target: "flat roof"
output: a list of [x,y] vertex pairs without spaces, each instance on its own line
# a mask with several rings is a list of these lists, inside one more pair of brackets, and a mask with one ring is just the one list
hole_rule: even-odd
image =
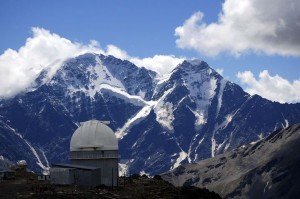
[[81,169],[86,170],[93,170],[101,168],[99,167],[88,166],[82,165],[67,164],[63,163],[60,163],[56,164],[52,164],[51,168],[52,167],[67,168]]

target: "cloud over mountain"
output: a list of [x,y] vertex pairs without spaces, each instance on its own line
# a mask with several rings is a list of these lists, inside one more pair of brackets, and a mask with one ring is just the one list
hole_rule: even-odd
[[146,68],[154,71],[161,75],[167,74],[168,73],[172,71],[176,66],[182,62],[183,62],[184,58],[180,58],[176,57],[173,55],[155,55],[152,57],[141,58],[129,56],[126,51],[119,48],[119,47],[112,45],[108,45],[105,54],[110,55],[112,55],[120,59],[124,60],[128,60],[140,67],[144,67]]
[[2,97],[7,98],[19,93],[32,86],[33,82],[42,70],[47,68],[51,71],[50,75],[53,75],[59,66],[61,66],[62,62],[68,58],[77,56],[88,52],[105,54],[106,55],[112,55],[121,59],[128,59],[140,67],[144,66],[161,74],[169,72],[184,59],[177,58],[171,55],[154,55],[156,56],[141,59],[137,57],[131,57],[123,50],[113,45],[109,45],[104,49],[102,49],[97,41],[91,40],[89,44],[85,44],[73,42],[56,34],[42,28],[35,27],[31,29],[33,36],[27,39],[25,44],[17,50],[7,49],[4,53],[0,55],[0,98]]
[[[100,53],[107,55],[112,55],[123,60],[128,60],[140,67],[142,66],[157,72],[158,74],[163,75],[168,73],[184,60],[184,58],[179,58],[172,55],[155,55],[152,57],[141,58],[128,55],[126,51],[114,45],[108,45],[104,48],[100,47],[99,43],[92,39],[89,44],[76,43],[69,40],[42,28],[36,27],[32,29],[33,36],[27,39],[24,45],[17,50],[7,49],[0,57],[0,98],[4,98],[11,97],[33,86],[34,81],[39,74],[44,69],[49,69],[52,76],[65,59],[89,52]],[[279,76],[271,77],[266,70],[260,74],[260,79],[256,80],[251,71],[237,73],[237,77],[241,80],[242,83],[247,86],[246,90],[251,94],[258,94],[272,100],[282,102],[295,102],[300,101],[299,90],[300,79],[291,83]],[[222,73],[222,69],[217,71]]]
[[300,25],[299,21],[300,15],[300,2],[292,0],[246,0],[242,1],[236,0],[225,0],[218,21],[214,23],[207,24],[203,21],[204,15],[202,12],[196,12],[180,26],[175,29],[175,35],[179,38],[175,41],[179,48],[192,49],[210,56],[215,56],[223,52],[228,52],[236,56],[249,51],[253,51],[257,53],[264,53],[269,55],[300,56],[300,41],[299,37],[300,31]]
[[25,45],[21,47],[18,51],[11,49],[7,49],[0,57],[0,97],[10,97],[22,91],[26,88],[30,87],[37,76],[42,70],[49,67],[53,73],[61,64],[66,59],[89,51],[96,52],[100,52],[97,42],[93,41],[89,44],[85,45],[77,43],[73,43],[69,40],[61,37],[57,34],[51,33],[47,30],[40,28],[32,28],[33,36],[27,39]]
[[274,101],[282,102],[289,102],[291,103],[300,101],[300,92],[299,94],[300,86],[300,79],[292,82],[290,82],[287,80],[278,75],[272,76],[269,73],[267,69],[259,73],[259,77],[260,78],[256,79],[251,71],[238,72],[237,76],[241,82],[243,84],[247,86],[246,91],[251,94],[257,94]]

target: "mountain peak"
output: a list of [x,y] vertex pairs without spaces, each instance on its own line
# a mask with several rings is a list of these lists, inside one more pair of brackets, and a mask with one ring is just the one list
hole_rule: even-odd
[[197,59],[193,59],[191,60],[185,60],[180,64],[179,64],[175,70],[181,69],[185,71],[186,72],[190,72],[197,73],[201,71],[208,71],[210,73],[214,70],[204,61]]
[[194,59],[190,60],[186,60],[183,62],[186,62],[192,65],[202,65],[200,64],[204,62],[203,61],[198,59]]
[[199,78],[203,80],[205,79],[209,79],[212,77],[219,80],[223,79],[223,77],[217,72],[213,69],[204,61],[197,59],[194,59],[190,60],[185,60],[180,64],[172,71],[174,77],[175,76],[181,76],[182,74],[185,76],[195,75]]

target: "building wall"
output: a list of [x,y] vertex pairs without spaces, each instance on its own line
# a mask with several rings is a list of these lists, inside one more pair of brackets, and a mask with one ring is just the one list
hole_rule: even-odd
[[70,168],[58,168],[54,167],[53,169],[51,166],[50,170],[50,174],[51,176],[50,180],[51,184],[56,184],[65,185],[74,184],[74,170],[76,169]]
[[70,154],[70,159],[90,159],[107,158],[119,158],[119,154],[117,150],[105,150],[99,151],[101,150],[97,150],[93,151],[71,151]]
[[50,169],[51,176],[50,180],[51,184],[67,185],[74,184],[83,186],[94,187],[98,186],[102,184],[101,173],[101,169],[97,169],[89,170],[77,168],[59,168],[55,167]]
[[86,170],[76,169],[75,171],[74,180],[75,184],[84,186],[88,186],[95,187],[100,185],[103,184],[102,181],[100,174],[101,176],[101,169],[90,170]]
[[71,159],[71,164],[89,166],[101,168],[100,172],[101,180],[101,184],[103,184],[107,186],[118,186],[118,160],[119,162],[118,155],[118,151],[80,151],[76,152],[72,151],[70,155]]

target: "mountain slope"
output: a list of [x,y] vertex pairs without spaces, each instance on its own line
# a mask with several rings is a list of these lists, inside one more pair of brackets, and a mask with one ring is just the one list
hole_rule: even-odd
[[192,164],[183,165],[170,172],[166,173],[161,177],[177,186],[190,186],[205,187],[220,194],[223,198],[296,198],[299,194],[300,172],[300,149],[299,145],[300,139],[300,124],[296,124],[274,132],[267,137],[255,143],[244,145],[231,151],[215,157]]
[[134,172],[142,170],[151,174],[174,168],[182,164],[205,159],[235,148],[243,144],[254,141],[266,136],[275,129],[283,127],[288,122],[292,124],[300,121],[300,108],[299,104],[281,104],[269,101],[258,96],[251,96],[245,92],[237,85],[225,80],[203,61],[184,61],[166,77],[159,81],[154,93],[153,99],[156,103],[151,111],[144,117],[142,122],[138,123],[127,131],[126,136],[122,138],[120,145],[122,150],[121,154],[123,158],[130,160],[128,164]]
[[[123,125],[129,117],[143,107],[145,103],[143,99],[139,96],[132,96],[127,92],[126,87],[117,79],[113,76],[99,58],[111,59],[111,57],[96,56],[92,54],[88,54],[66,61],[65,63],[50,80],[44,82],[43,78],[47,76],[43,73],[37,81],[41,84],[36,89],[7,100],[1,100],[0,111],[4,121],[10,121],[10,127],[17,130],[20,136],[30,142],[35,149],[42,149],[50,163],[63,161],[64,162],[68,161],[69,147],[70,138],[80,122],[92,119],[106,120],[111,121],[111,126],[115,131],[118,126]],[[1,155],[15,149],[8,145],[2,148]],[[36,157],[31,152],[31,157],[23,157],[28,162]],[[38,169],[40,166],[36,164],[30,164],[31,168]],[[142,79],[146,76],[140,72],[136,77]],[[20,156],[11,156],[11,160],[18,160]],[[133,80],[133,87],[139,87],[139,85]],[[3,139],[0,144],[4,146],[7,139]],[[128,62],[121,65],[126,69]],[[143,71],[135,66],[136,71]],[[9,131],[4,132],[6,135],[10,135]],[[121,63],[124,61],[113,58]],[[146,84],[152,85],[152,80]]]
[[[10,126],[3,122],[1,116],[0,117],[0,138],[1,142],[0,147],[1,157],[0,155],[1,166],[3,161],[5,167],[5,162],[9,162],[10,165],[14,164],[8,160],[26,160],[27,164],[32,165],[36,165],[43,169],[45,169],[50,166],[45,157],[42,149],[33,147],[30,142],[29,142],[25,139],[14,129],[10,127]],[[6,166],[5,169],[9,169],[9,166]]]
[[[20,136],[15,139],[26,140],[37,151],[43,151],[39,156],[45,167],[47,161],[51,163],[68,161],[69,145],[70,138],[80,122],[94,119],[111,121],[110,126],[115,132],[119,140],[120,151],[122,162],[126,163],[131,173],[144,172],[153,175],[167,171],[182,164],[205,159],[235,148],[240,145],[254,141],[268,135],[274,130],[300,121],[300,104],[281,104],[269,101],[258,96],[251,96],[245,92],[237,85],[226,80],[203,61],[195,60],[187,60],[177,66],[170,74],[160,77],[154,72],[144,68],[140,68],[129,62],[109,56],[93,54],[85,54],[65,61],[55,74],[49,78],[48,71],[43,71],[37,80],[35,88],[21,94],[10,99],[0,100],[0,113],[3,123],[16,131]],[[11,135],[7,128],[3,128],[4,137],[0,144],[2,148],[0,155],[15,149],[6,143],[7,137]],[[36,155],[29,151],[26,161],[31,162],[30,167],[36,169],[41,167],[36,162]],[[10,159],[16,161],[19,157],[11,154]]]

